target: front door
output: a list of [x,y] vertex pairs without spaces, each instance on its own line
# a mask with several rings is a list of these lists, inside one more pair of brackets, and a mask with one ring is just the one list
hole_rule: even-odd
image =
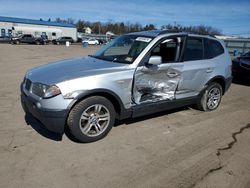
[[154,47],[149,51],[148,59],[153,56],[160,56],[162,59],[162,63],[158,65],[150,65],[146,62],[140,66],[138,66],[135,72],[134,78],[133,97],[133,101],[137,104],[155,102],[163,100],[171,100],[175,99],[176,91],[182,75],[183,63],[179,61],[179,59],[183,46],[184,37],[172,37],[163,39]]

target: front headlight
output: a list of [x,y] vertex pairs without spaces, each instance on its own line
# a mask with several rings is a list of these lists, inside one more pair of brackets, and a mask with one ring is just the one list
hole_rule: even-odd
[[45,98],[50,98],[58,95],[62,93],[61,92],[60,89],[56,86],[55,85],[49,86],[44,84],[38,83],[33,83],[32,89],[32,93],[40,97]]
[[54,86],[50,86],[46,91],[44,95],[44,98],[50,98],[58,95],[62,93],[61,92],[60,90],[57,86],[53,85]]

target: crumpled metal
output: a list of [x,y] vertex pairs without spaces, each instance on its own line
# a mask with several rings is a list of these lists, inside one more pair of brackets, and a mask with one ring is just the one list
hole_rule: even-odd
[[173,70],[178,74],[174,77],[170,78],[167,74],[168,70],[160,70],[162,71],[156,70],[158,71],[151,71],[147,72],[137,71],[135,77],[135,82],[134,99],[137,104],[145,102],[153,102],[163,100],[173,100],[175,97],[175,92],[178,86],[181,74],[178,70]]

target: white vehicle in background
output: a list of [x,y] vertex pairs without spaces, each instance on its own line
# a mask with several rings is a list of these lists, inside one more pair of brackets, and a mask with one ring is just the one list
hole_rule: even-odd
[[61,29],[53,28],[47,28],[37,27],[19,26],[14,26],[12,30],[12,35],[14,36],[18,36],[22,34],[31,34],[35,37],[47,36],[47,39],[50,41],[58,39],[60,37],[62,37],[62,31]]
[[88,39],[86,39],[82,41],[83,45],[84,43],[88,43],[90,45],[98,45],[99,43],[100,42],[96,39],[92,38]]

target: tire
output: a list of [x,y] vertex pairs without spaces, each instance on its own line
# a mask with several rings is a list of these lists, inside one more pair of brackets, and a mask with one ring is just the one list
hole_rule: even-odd
[[38,41],[36,41],[36,45],[40,45],[40,42]]
[[76,104],[70,112],[67,121],[68,127],[72,135],[80,142],[87,143],[96,141],[101,139],[105,137],[113,127],[115,119],[115,115],[116,115],[113,104],[107,99],[103,97],[99,96],[94,96],[85,99]]
[[20,41],[18,40],[15,42],[18,46],[20,43]]
[[57,45],[60,45],[60,42],[56,42]]
[[203,93],[197,104],[197,108],[202,111],[212,111],[216,109],[217,109],[220,104],[222,96],[222,89],[221,85],[215,82],[211,82]]

